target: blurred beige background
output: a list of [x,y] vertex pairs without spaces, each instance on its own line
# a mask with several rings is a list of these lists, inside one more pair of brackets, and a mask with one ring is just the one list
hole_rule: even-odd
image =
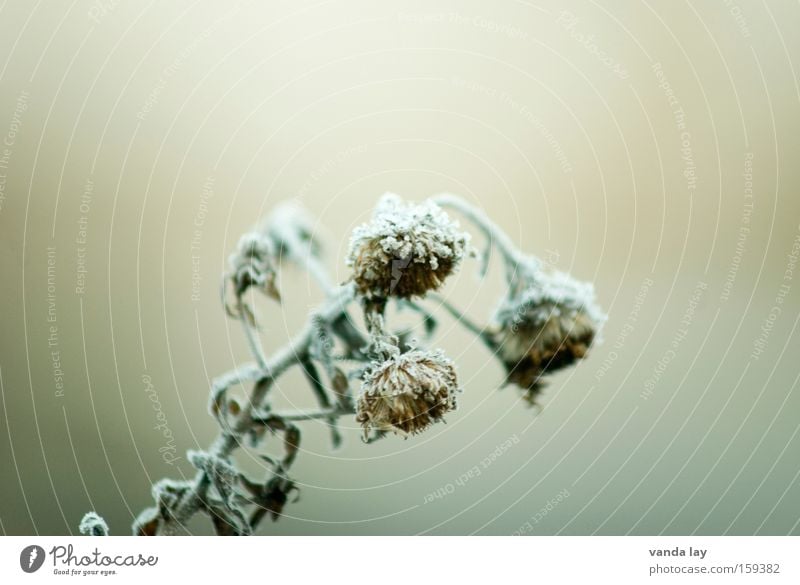
[[[3,267],[0,368],[0,531],[7,534],[73,534],[84,511],[95,507],[116,534],[127,533],[133,515],[149,504],[152,480],[192,474],[184,451],[208,445],[217,428],[206,412],[208,380],[249,357],[237,325],[225,319],[218,297],[220,273],[240,234],[281,200],[298,199],[317,216],[328,264],[339,281],[348,278],[343,259],[351,229],[366,219],[379,194],[390,190],[415,201],[444,190],[458,193],[486,210],[521,247],[594,284],[609,318],[603,343],[578,367],[553,377],[539,414],[524,407],[514,389],[497,390],[503,373],[487,352],[445,316],[436,340],[457,362],[465,389],[459,412],[423,436],[363,445],[351,421],[345,447],[332,453],[322,423],[309,424],[295,470],[302,498],[263,532],[286,534],[754,534],[800,533],[797,340],[798,302],[800,83],[799,5],[792,2],[625,3],[527,2],[115,2],[33,3],[11,0],[0,7],[0,258]],[[281,276],[284,307],[263,305],[264,344],[274,351],[298,328],[320,295],[306,275],[290,269]],[[498,265],[481,281],[471,261],[447,285],[446,293],[478,322],[485,322],[502,289]],[[299,375],[280,380],[282,404],[311,405]],[[206,534],[210,526],[198,521],[191,529]]]

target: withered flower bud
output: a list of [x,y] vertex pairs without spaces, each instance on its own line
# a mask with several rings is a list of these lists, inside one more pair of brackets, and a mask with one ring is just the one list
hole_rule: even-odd
[[362,392],[358,399],[356,420],[362,425],[366,439],[370,430],[391,431],[405,437],[421,432],[435,422],[442,420],[445,414],[456,409],[456,395],[459,391],[454,364],[440,352],[414,350],[403,354],[396,354],[366,373],[363,381]]
[[255,325],[255,317],[249,306],[244,302],[243,297],[250,287],[255,287],[269,297],[279,301],[280,297],[276,284],[275,255],[274,245],[270,239],[257,232],[251,232],[244,235],[240,240],[236,252],[230,256],[229,261],[230,270],[226,276],[226,287],[231,287],[235,300],[232,304],[227,297],[227,288],[223,290],[223,298],[226,310],[229,316],[236,318],[245,317],[251,325]]
[[498,347],[498,353],[507,370],[507,381],[529,391],[529,399],[533,399],[539,388],[542,376],[570,365],[586,355],[605,319],[595,302],[594,290],[592,284],[579,282],[565,273],[557,272],[549,274],[537,270],[521,289],[511,293],[501,305],[495,316],[495,340]]
[[370,222],[355,229],[351,239],[347,264],[353,268],[353,279],[362,295],[368,298],[385,298],[391,296],[399,298],[408,298],[421,296],[431,290],[437,289],[454,270],[465,254],[469,236],[435,204],[429,201],[417,205],[405,203],[396,195],[388,194],[381,199]]

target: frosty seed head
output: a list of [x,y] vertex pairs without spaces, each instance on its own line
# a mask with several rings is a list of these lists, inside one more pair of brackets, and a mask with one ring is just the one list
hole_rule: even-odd
[[247,304],[243,301],[243,297],[250,287],[254,287],[275,300],[280,300],[280,295],[276,286],[275,251],[273,242],[262,234],[255,232],[250,232],[241,237],[236,252],[229,257],[229,263],[230,269],[226,276],[227,285],[231,289],[235,300],[231,302],[224,293],[224,300],[227,313],[234,318],[246,318],[252,325],[255,321],[254,315]]
[[408,298],[422,296],[427,292],[438,288],[454,270],[464,256],[467,247],[468,235],[460,231],[457,223],[453,221],[435,204],[429,201],[419,204],[404,203],[397,195],[387,194],[382,197],[370,222],[356,228],[352,235],[347,263],[353,270],[353,279],[360,293],[367,298],[384,298],[389,297]]
[[520,290],[512,292],[499,308],[495,316],[498,353],[507,370],[507,382],[532,391],[532,397],[539,388],[541,376],[568,366],[585,356],[605,319],[596,303],[592,284],[580,282],[561,272],[547,273],[538,270]]
[[404,436],[412,435],[421,432],[435,422],[443,419],[444,414],[456,409],[456,395],[459,391],[454,364],[440,352],[414,350],[403,354],[396,354],[366,373],[363,381],[362,392],[358,399],[356,420],[363,426],[365,437],[370,430],[391,431]]

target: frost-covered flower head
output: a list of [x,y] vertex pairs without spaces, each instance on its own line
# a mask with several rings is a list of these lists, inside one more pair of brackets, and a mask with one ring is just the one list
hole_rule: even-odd
[[104,519],[95,512],[91,511],[84,515],[79,526],[79,530],[81,534],[89,536],[108,536],[109,532],[108,526]]
[[356,420],[362,425],[366,436],[370,430],[389,431],[405,436],[421,432],[435,422],[443,419],[445,414],[456,409],[456,395],[459,391],[454,364],[440,351],[429,351],[414,350],[401,354],[397,353],[366,373],[363,380],[362,392],[358,399]]
[[235,301],[232,305],[229,299],[224,298],[226,310],[230,316],[237,318],[244,317],[254,324],[254,315],[242,298],[250,287],[255,287],[268,296],[276,300],[280,300],[280,296],[275,283],[276,278],[275,261],[275,247],[272,241],[261,233],[251,232],[241,236],[236,252],[229,257],[230,270],[226,276],[226,281],[233,290]]
[[495,317],[498,352],[508,372],[508,382],[529,390],[536,390],[541,376],[567,366],[584,357],[597,335],[606,318],[596,303],[593,284],[581,282],[562,272],[547,273],[537,267],[518,282],[497,310]]
[[361,294],[368,298],[385,298],[391,296],[402,298],[421,296],[430,290],[438,288],[447,276],[451,274],[466,252],[469,235],[459,230],[458,223],[453,221],[435,203],[428,201],[421,204],[405,203],[395,194],[386,194],[381,198],[370,222],[355,229],[352,235],[347,263],[353,268],[353,278]]

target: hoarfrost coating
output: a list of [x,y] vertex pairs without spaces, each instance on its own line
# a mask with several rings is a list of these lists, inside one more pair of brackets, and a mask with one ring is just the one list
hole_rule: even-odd
[[[324,421],[329,427],[333,449],[342,443],[338,420],[345,416],[361,425],[364,442],[370,444],[393,434],[407,438],[427,430],[455,410],[460,389],[454,362],[441,351],[427,348],[439,326],[437,311],[444,311],[487,347],[489,359],[498,359],[507,372],[506,382],[517,386],[530,403],[543,390],[542,377],[585,358],[605,317],[596,304],[593,286],[559,272],[545,271],[537,257],[523,252],[485,213],[458,197],[444,194],[418,204],[404,202],[391,193],[381,198],[370,222],[354,230],[347,260],[353,271],[350,281],[335,285],[322,259],[322,246],[315,223],[297,205],[281,205],[266,222],[243,236],[223,278],[223,304],[229,315],[238,321],[254,360],[213,380],[208,409],[220,427],[217,437],[206,450],[188,450],[187,459],[198,472],[191,478],[159,480],[152,487],[153,504],[137,516],[131,529],[135,535],[187,534],[189,521],[197,514],[206,514],[218,535],[253,535],[263,519],[279,520],[286,505],[297,500],[301,484],[294,479],[293,463],[301,451],[302,421]],[[469,237],[442,209],[455,210],[486,237],[479,275],[487,278],[490,253],[497,250],[504,267],[504,299],[491,321],[485,324],[475,323],[443,295],[434,294],[467,254]],[[284,346],[267,356],[261,337],[275,320],[265,320],[264,332],[257,325],[258,295],[245,295],[250,289],[279,302],[278,274],[288,262],[303,268],[324,292],[324,303],[310,312],[304,326]],[[271,391],[287,371],[299,368],[317,405],[309,410],[275,410]],[[397,324],[387,308],[390,301],[420,317],[425,334],[421,341],[409,337],[414,330]],[[236,451],[245,446],[267,464],[256,475],[237,466]],[[85,533],[107,534],[103,519],[91,512],[80,526]],[[249,397],[231,396],[229,391],[251,384]],[[361,392],[356,394],[349,380],[362,380]],[[267,311],[281,311],[277,302],[263,304]],[[352,317],[354,309],[363,312],[363,323]],[[463,425],[441,430],[462,433]]]
[[467,250],[469,235],[460,231],[458,223],[451,220],[442,209],[430,200],[419,204],[405,203],[396,195],[390,193],[383,196],[376,207],[372,220],[356,228],[351,238],[347,263],[354,270],[353,278],[362,294],[371,297],[381,297],[394,296],[404,298],[423,296],[427,291],[437,288],[446,277],[450,275],[462,260]]

